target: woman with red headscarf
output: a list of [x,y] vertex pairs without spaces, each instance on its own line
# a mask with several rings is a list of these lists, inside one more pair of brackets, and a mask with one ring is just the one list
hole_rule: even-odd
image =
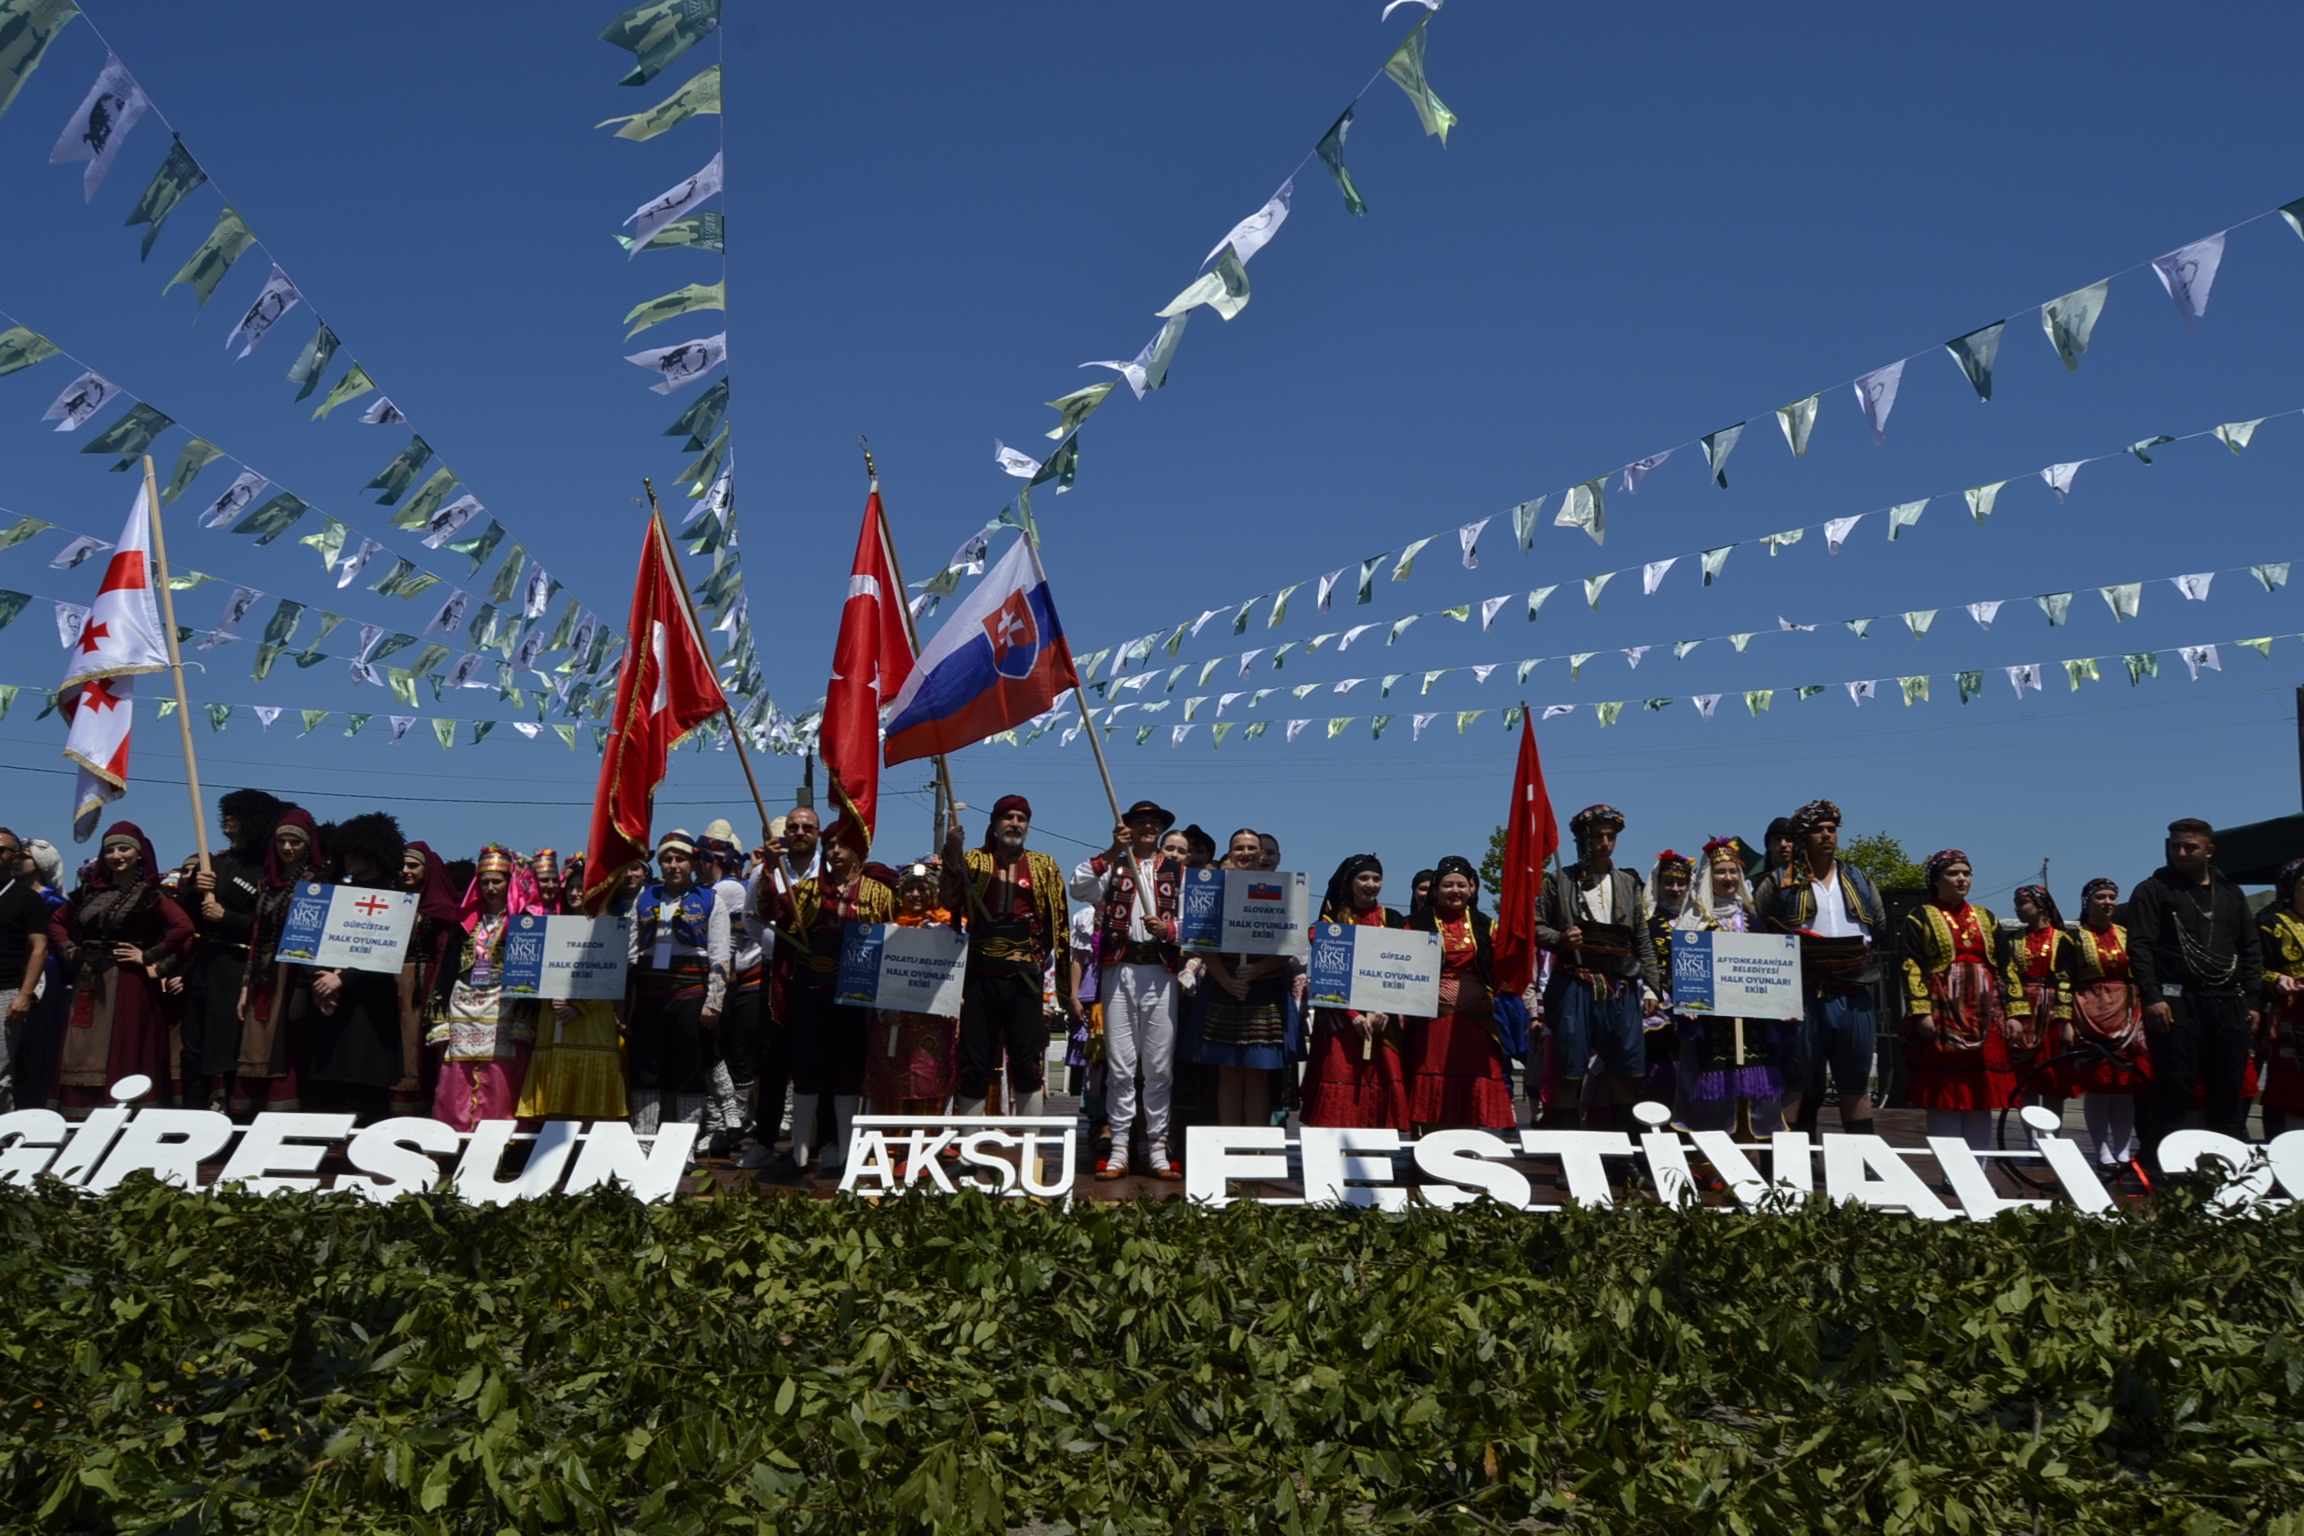
[[2007,947],[2001,942],[1997,915],[1969,901],[1973,867],[1962,851],[1948,848],[1933,855],[1925,865],[1929,897],[1907,917],[1904,933],[1906,1095],[1911,1103],[1926,1110],[1928,1135],[1964,1139],[1972,1149],[1987,1150],[1992,1142],[1993,1111],[2014,1105],[2017,1081],[2010,1068],[2008,1018],[2028,1019],[2032,1009]]
[[297,883],[325,878],[325,857],[314,820],[306,810],[293,807],[282,814],[266,851],[263,887],[255,908],[249,954],[240,995],[241,1039],[229,1105],[232,1113],[297,1110],[301,1101],[297,1075],[302,1027],[310,1007],[311,969],[275,958]]
[[442,1048],[443,1056],[432,1116],[464,1132],[474,1129],[480,1120],[511,1117],[518,1102],[527,1059],[535,1038],[533,1004],[503,997],[500,978],[506,939],[515,917],[539,911],[534,878],[524,861],[511,850],[492,844],[480,851],[475,878],[463,904],[462,943],[454,963],[456,973],[444,1006],[437,1013],[426,1043]]
[[444,862],[424,841],[409,842],[401,862],[402,889],[417,893],[418,908],[400,977],[400,1012],[404,1073],[389,1095],[394,1114],[429,1117],[437,1088],[439,1057],[424,1044],[433,1019],[446,1007],[464,937],[462,915]]
[[74,980],[57,1075],[58,1107],[74,1118],[110,1101],[110,1086],[124,1078],[141,1075],[152,1085],[140,1102],[155,1103],[169,1080],[168,1023],[160,981],[180,967],[196,937],[190,917],[161,890],[153,848],[137,826],[122,820],[104,832],[97,861],[82,885],[49,916],[49,941]]

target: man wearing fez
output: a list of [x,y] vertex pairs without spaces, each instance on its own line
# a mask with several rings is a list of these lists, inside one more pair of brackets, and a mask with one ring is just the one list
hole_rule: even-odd
[[2142,1001],[2153,1078],[2142,1099],[2143,1145],[2156,1168],[2159,1138],[2182,1124],[2197,1084],[2203,1089],[2203,1128],[2244,1139],[2244,1075],[2251,1042],[2262,1023],[2262,954],[2247,901],[2237,886],[2213,868],[2214,831],[2206,821],[2187,817],[2170,823],[2165,846],[2166,864],[2132,890],[2127,917],[2132,978]]
[[1802,972],[1806,995],[1803,1027],[1783,1071],[1787,1095],[1784,1118],[1797,1130],[1812,1133],[1817,1129],[1827,1068],[1837,1086],[1842,1131],[1869,1134],[1873,1115],[1869,1086],[1878,1026],[1874,987],[1880,973],[1875,937],[1886,922],[1884,904],[1867,874],[1836,858],[1842,811],[1831,801],[1818,799],[1802,807],[1791,819],[1792,857],[1787,868],[1767,872],[1754,892],[1754,906],[1771,931],[1802,937]]
[[[966,927],[968,954],[959,1027],[955,1114],[980,1115],[1005,1048],[1009,1114],[1028,1117],[1043,1113],[1049,1026],[1043,1003],[1043,978],[1068,939],[1069,917],[1063,873],[1050,855],[1026,848],[1032,811],[1024,796],[1009,794],[995,802],[982,846],[963,851],[961,824],[955,815],[948,829],[940,876],[940,904]],[[1071,1011],[1070,963],[1057,967],[1057,995],[1067,1017]]]
[[1096,1177],[1113,1181],[1128,1173],[1131,1134],[1139,1114],[1136,1075],[1140,1066],[1143,1079],[1141,1110],[1150,1174],[1165,1181],[1181,1180],[1181,1167],[1170,1160],[1166,1143],[1176,1042],[1180,956],[1178,926],[1185,861],[1158,849],[1175,816],[1147,799],[1131,806],[1116,826],[1111,846],[1074,868],[1070,896],[1098,908],[1097,946],[1106,1031],[1108,1098],[1112,1131],[1111,1155]]
[[1614,1121],[1624,1129],[1634,1126],[1631,1112],[1646,1072],[1645,1016],[1660,1013],[1663,979],[1646,934],[1648,914],[1640,880],[1613,865],[1613,853],[1626,819],[1605,804],[1587,807],[1570,819],[1578,860],[1547,875],[1538,898],[1537,941],[1557,957],[1542,1004],[1551,1042],[1554,1095],[1547,1118],[1554,1125],[1574,1126],[1590,1059],[1597,1053],[1608,1076]]

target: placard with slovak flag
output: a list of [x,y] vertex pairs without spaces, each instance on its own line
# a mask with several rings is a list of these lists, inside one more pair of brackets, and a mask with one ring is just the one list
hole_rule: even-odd
[[1032,540],[1022,536],[929,641],[893,704],[883,745],[883,760],[888,766],[958,750],[1041,715],[1078,684],[1075,669]]

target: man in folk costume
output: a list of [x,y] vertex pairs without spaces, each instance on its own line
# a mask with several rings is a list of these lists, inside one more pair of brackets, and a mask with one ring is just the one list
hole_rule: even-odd
[[[1043,1002],[1042,980],[1067,937],[1069,918],[1063,873],[1050,855],[1026,848],[1032,812],[1024,796],[1009,794],[994,803],[982,847],[962,851],[962,829],[956,816],[948,829],[940,878],[942,906],[966,927],[969,948],[960,1019],[955,1113],[981,1115],[1004,1048],[1007,1057],[1008,1113],[1029,1117],[1043,1113],[1049,1025]],[[1067,1018],[1073,1012],[1071,965],[1056,966],[1057,993]]]
[[2145,1155],[2157,1166],[2159,1138],[2183,1124],[2197,1084],[2204,1092],[2201,1123],[2206,1129],[2238,1137],[2244,1135],[2244,1088],[2252,1041],[2262,1027],[2263,953],[2257,925],[2240,888],[2214,869],[2215,835],[2208,822],[2188,817],[2169,824],[2165,865],[2132,889],[2128,905],[2132,975],[2141,996],[2154,1087],[2141,1103]]
[[1556,955],[1542,1010],[1550,1033],[1553,1088],[1546,1119],[1557,1125],[1574,1125],[1590,1061],[1597,1055],[1608,1078],[1612,1121],[1628,1130],[1646,1070],[1645,1018],[1661,1013],[1662,975],[1648,933],[1648,908],[1638,877],[1613,865],[1613,852],[1626,821],[1617,809],[1601,803],[1581,810],[1569,822],[1578,860],[1547,875],[1537,902],[1537,944]]
[[1802,936],[1803,978],[1807,993],[1802,1033],[1784,1066],[1787,1120],[1798,1130],[1813,1133],[1817,1129],[1827,1068],[1838,1088],[1841,1128],[1848,1133],[1870,1133],[1873,1111],[1868,1089],[1878,1030],[1874,987],[1881,974],[1875,945],[1886,920],[1884,904],[1868,875],[1836,857],[1842,814],[1833,802],[1819,799],[1804,806],[1792,817],[1793,860],[1785,870],[1765,875],[1754,893],[1754,906],[1771,931]]
[[826,829],[822,843],[822,875],[801,880],[789,894],[764,881],[758,890],[761,909],[777,929],[773,982],[777,1015],[783,1020],[793,1096],[791,1152],[793,1170],[806,1169],[819,1141],[820,1097],[830,1095],[835,1123],[827,1171],[845,1166],[846,1132],[861,1096],[870,1032],[869,1010],[836,1001],[838,967],[847,924],[886,924],[895,918],[895,894],[884,884],[861,873],[869,845],[862,826],[845,816]]
[[200,941],[187,966],[182,1034],[182,1067],[187,1105],[224,1109],[239,1059],[239,997],[253,931],[256,905],[264,887],[266,855],[274,829],[286,807],[276,797],[256,788],[228,791],[219,802],[226,847],[213,856],[210,871],[193,875],[193,887],[179,897],[194,921]]
[[714,819],[697,840],[697,882],[712,887],[717,904],[730,914],[730,980],[719,1027],[720,1059],[712,1074],[718,1124],[711,1149],[712,1155],[730,1155],[750,1121],[760,1045],[762,1002],[762,925],[757,917],[746,878],[745,855],[736,842],[733,826],[726,819]]
[[640,1134],[653,1134],[666,1119],[712,1129],[707,1112],[712,1067],[717,1059],[717,1029],[726,994],[730,954],[730,914],[720,906],[712,889],[695,881],[695,842],[685,830],[673,830],[660,839],[657,851],[658,879],[643,886],[633,908],[629,956],[631,971],[627,1040],[632,1125]]
[[1181,953],[1177,943],[1184,861],[1159,851],[1162,836],[1175,821],[1174,815],[1148,800],[1138,802],[1125,813],[1109,848],[1076,866],[1069,886],[1072,898],[1098,906],[1098,951],[1104,1012],[1112,1152],[1097,1178],[1111,1181],[1128,1173],[1131,1131],[1139,1115],[1136,1073],[1143,1072],[1141,1111],[1150,1173],[1166,1181],[1181,1180],[1182,1169],[1170,1159],[1166,1142],[1175,1050]]

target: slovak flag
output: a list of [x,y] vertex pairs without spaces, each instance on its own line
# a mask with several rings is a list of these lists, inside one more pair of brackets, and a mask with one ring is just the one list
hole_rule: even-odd
[[168,659],[154,581],[149,510],[145,491],[140,489],[67,664],[58,704],[69,724],[64,755],[79,767],[74,799],[74,837],[84,842],[93,832],[102,807],[125,793],[133,710],[133,675],[166,670]]
[[1064,693],[1077,688],[1077,675],[1031,538],[1021,537],[930,640],[892,705],[882,752],[887,766],[959,750],[1046,712]]

